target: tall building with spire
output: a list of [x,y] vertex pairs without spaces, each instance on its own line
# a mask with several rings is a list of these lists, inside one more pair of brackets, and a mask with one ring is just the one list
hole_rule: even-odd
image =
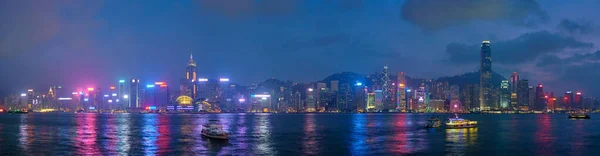
[[491,52],[490,41],[487,41],[487,40],[482,42],[481,48],[480,71],[480,109],[483,110],[488,110],[495,109],[494,107],[493,109],[492,90],[491,78],[492,76],[492,63]]
[[190,52],[190,58],[187,64],[186,69],[185,79],[181,79],[181,85],[180,87],[181,95],[191,96],[194,100],[197,96],[198,86],[196,83],[197,77],[196,69],[197,65],[195,61],[193,60],[193,56]]

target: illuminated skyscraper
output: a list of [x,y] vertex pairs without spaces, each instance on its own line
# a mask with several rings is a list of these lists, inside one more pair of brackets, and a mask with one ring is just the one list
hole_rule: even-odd
[[573,102],[574,97],[572,91],[567,91],[564,95],[563,100],[563,104],[562,102],[564,110],[572,110],[578,107],[574,106]]
[[585,108],[583,106],[583,99],[582,92],[579,92],[579,91],[575,93],[573,100],[573,104],[575,108],[581,109]]
[[407,110],[406,85],[406,79],[404,73],[405,72],[398,72],[397,75],[398,90],[397,93],[397,109],[402,112],[406,112]]
[[128,94],[129,103],[128,107],[131,108],[140,108],[141,106],[140,87],[140,80],[138,79],[133,78],[130,80],[129,91],[129,96]]
[[547,106],[547,98],[545,94],[544,93],[542,84],[538,84],[535,91],[535,106],[536,110],[544,110],[548,109]]
[[502,80],[500,90],[500,108],[503,109],[507,109],[509,108],[510,100],[510,94],[509,81],[507,80]]
[[513,72],[510,79],[510,87],[509,85],[511,93],[515,93],[517,92],[517,88],[518,84],[517,84],[519,80],[519,76],[517,72]]
[[192,97],[194,100],[197,96],[198,86],[196,83],[197,77],[196,69],[197,65],[193,59],[193,57],[191,53],[190,54],[190,59],[187,64],[186,71],[185,79],[182,80],[180,90],[181,88],[181,94],[184,95]]
[[482,42],[481,48],[480,71],[480,109],[483,110],[488,110],[493,109],[492,107],[493,101],[491,96],[492,88],[491,80],[492,74],[492,63],[491,52],[490,41],[486,41],[488,40]]

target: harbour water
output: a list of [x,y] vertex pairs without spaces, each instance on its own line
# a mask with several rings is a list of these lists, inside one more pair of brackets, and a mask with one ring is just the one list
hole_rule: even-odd
[[[432,114],[113,114],[31,113],[29,114],[0,114],[0,155],[182,155],[482,155],[487,154],[504,155],[596,155],[600,150],[600,121],[594,118],[586,120],[569,120],[566,114],[463,114],[462,118],[479,121],[477,128],[463,129],[424,129],[425,121]],[[229,141],[221,141],[204,138],[200,135],[201,125],[207,123],[209,119],[221,119],[224,129],[232,134]],[[451,114],[437,114],[442,119],[446,119]]]

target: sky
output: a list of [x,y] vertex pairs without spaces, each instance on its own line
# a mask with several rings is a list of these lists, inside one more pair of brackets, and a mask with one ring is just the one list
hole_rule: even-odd
[[226,77],[240,84],[256,83],[271,78],[301,82],[310,82],[320,80],[333,73],[348,71],[366,74],[380,71],[387,64],[391,72],[404,71],[408,76],[431,78],[454,75],[479,69],[480,45],[483,40],[491,40],[493,70],[508,78],[512,72],[518,72],[522,79],[528,79],[531,84],[544,84],[545,90],[562,94],[566,90],[582,91],[585,95],[600,97],[600,85],[597,81],[600,76],[600,18],[597,14],[600,1],[594,0],[565,1],[561,0],[324,0],[149,0],[142,1],[124,0],[90,1],[64,0],[2,0],[0,6],[0,95],[13,94],[25,91],[29,88],[42,89],[58,84],[74,90],[90,87],[106,88],[120,79],[140,78],[144,84],[162,80],[175,85],[185,76],[185,67],[191,53],[197,63],[199,77],[217,78]]

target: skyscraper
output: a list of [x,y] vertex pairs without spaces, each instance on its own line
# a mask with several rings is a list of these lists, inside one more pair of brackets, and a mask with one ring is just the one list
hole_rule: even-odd
[[140,80],[138,79],[133,78],[130,80],[129,91],[129,96],[128,94],[129,103],[128,107],[131,109],[132,108],[139,108],[141,107],[140,88]]
[[517,84],[519,80],[519,76],[517,72],[513,72],[510,79],[510,89],[511,93],[516,93],[517,89]]
[[493,103],[491,95],[492,89],[491,79],[492,75],[492,63],[491,52],[490,41],[486,41],[488,40],[482,42],[481,48],[480,71],[480,109],[483,110],[488,110],[492,109],[492,103]]
[[407,111],[406,86],[406,79],[404,73],[405,72],[398,72],[397,74],[398,88],[397,95],[398,93],[397,104],[398,110],[402,112],[406,112]]
[[583,101],[582,103],[583,99],[582,92],[578,91],[574,96],[573,103],[574,107],[579,109],[583,109],[584,108],[583,105]]
[[529,110],[529,89],[528,80],[519,80],[517,84],[517,94],[518,108],[521,110]]
[[576,108],[577,108],[577,107],[573,105],[574,97],[572,91],[568,91],[564,94],[563,105],[563,109],[566,110],[572,110]]
[[544,95],[543,86],[542,84],[538,84],[535,91],[535,104],[536,110],[544,110],[548,109],[547,106],[547,99],[545,93]]
[[193,56],[190,52],[190,59],[187,64],[186,68],[186,72],[185,79],[181,81],[181,85],[180,89],[181,95],[191,96],[193,100],[197,97],[198,85],[195,83],[197,79],[196,68],[197,65],[193,59]]
[[330,82],[331,89],[330,91],[334,92],[332,93],[337,93],[339,90],[339,82],[338,80],[334,80]]
[[505,109],[509,108],[510,100],[510,94],[509,81],[507,80],[502,80],[500,90],[500,107],[501,109]]

